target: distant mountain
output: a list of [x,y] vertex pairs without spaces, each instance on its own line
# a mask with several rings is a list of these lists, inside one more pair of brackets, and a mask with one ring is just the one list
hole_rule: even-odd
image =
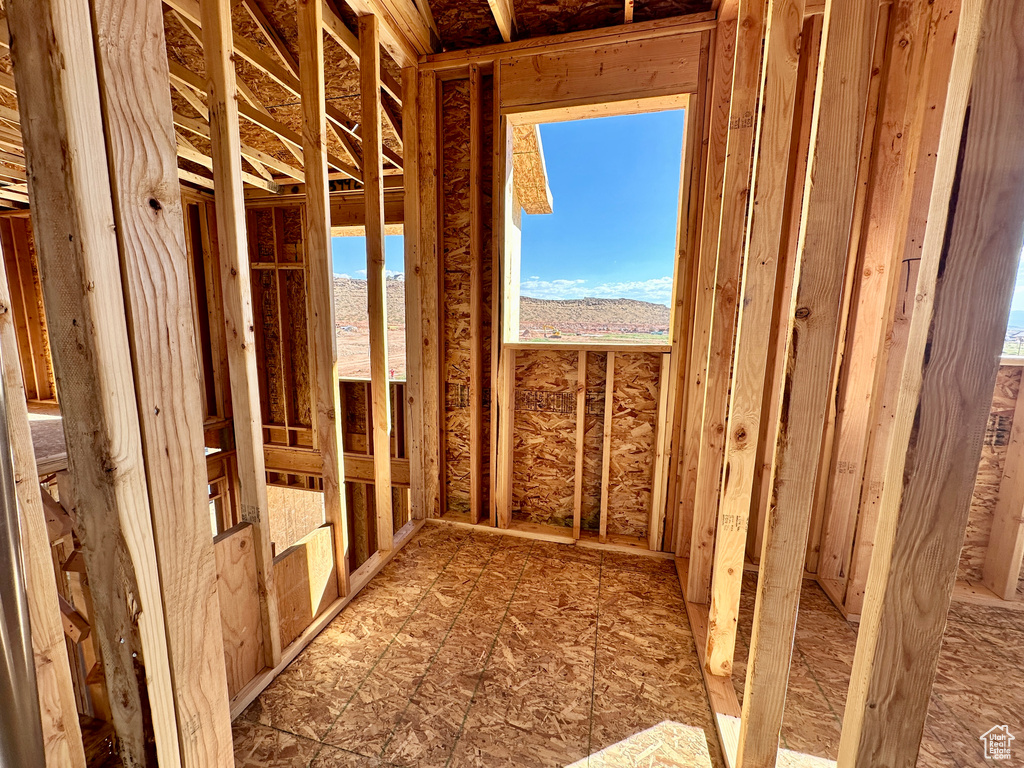
[[545,300],[522,296],[520,308],[521,313],[520,322],[522,328],[539,328],[543,326],[553,326],[561,329],[598,326],[667,328],[670,320],[670,309],[665,305],[630,299],[587,298],[570,300]]

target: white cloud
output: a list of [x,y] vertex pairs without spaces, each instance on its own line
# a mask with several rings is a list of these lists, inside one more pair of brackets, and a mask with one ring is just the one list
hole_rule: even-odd
[[531,280],[535,281],[540,279],[539,276],[530,276],[529,280]]
[[521,282],[521,295],[542,299],[620,298],[628,298],[655,303],[667,304],[671,301],[672,277],[662,277],[639,281],[614,282],[589,285],[587,280],[559,280],[547,281],[532,277]]
[[360,269],[362,270],[358,270],[354,273],[357,275],[361,278],[365,278],[367,274],[367,270],[365,269]]
[[[385,269],[385,276],[387,279],[396,278],[404,278],[404,272],[399,270]],[[363,272],[365,275],[365,270]]]
[[335,273],[334,276],[339,278],[346,279],[353,279],[350,275],[343,273]]

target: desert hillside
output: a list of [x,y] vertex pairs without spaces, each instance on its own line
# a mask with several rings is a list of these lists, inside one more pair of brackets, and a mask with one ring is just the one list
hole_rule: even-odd
[[[557,338],[568,341],[590,337],[610,337],[617,341],[664,342],[671,312],[667,306],[630,299],[611,299],[589,298],[569,300],[549,300],[522,297],[520,327],[522,339],[535,340]],[[339,374],[342,378],[369,378],[368,324],[365,280],[334,276],[336,326],[338,342]],[[393,378],[405,378],[405,327],[404,280],[387,280],[387,294],[389,366]]]

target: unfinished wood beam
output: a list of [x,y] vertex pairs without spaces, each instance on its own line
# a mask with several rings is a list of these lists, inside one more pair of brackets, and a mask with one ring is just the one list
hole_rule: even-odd
[[680,476],[675,549],[680,556],[688,554],[680,549],[690,533],[687,600],[705,605],[709,598],[711,561],[716,517],[712,515],[697,517],[694,505],[702,430],[710,334],[713,315],[719,227],[722,208],[722,194],[735,44],[739,0],[726,0],[719,12],[719,24],[715,34],[713,72],[708,121],[708,143],[703,204],[700,220],[700,238],[692,331],[687,369],[685,437],[681,452]]
[[[441,488],[441,457],[440,426],[443,415],[440,385],[439,247],[438,243],[439,185],[440,180],[436,82],[433,73],[421,74],[409,67],[403,70],[405,89],[416,87],[418,105],[411,107],[403,105],[403,121],[407,128],[415,124],[418,168],[415,174],[405,176],[406,189],[416,184],[419,202],[414,219],[406,219],[406,246],[408,250],[411,222],[418,222],[415,243],[414,271],[409,271],[409,250],[406,251],[406,283],[407,329],[408,349],[407,367],[411,375],[414,370],[414,355],[419,357],[418,385],[406,387],[409,398],[419,397],[419,403],[412,416],[419,415],[419,437],[422,449],[419,457],[410,451],[411,460],[423,464],[413,471],[422,477],[421,490],[413,486],[414,516],[418,509],[422,518],[436,517],[439,511]],[[411,291],[418,291],[419,301],[409,312]],[[405,201],[407,212],[414,197],[410,197],[407,191]],[[405,151],[411,157],[414,151],[410,143]]]
[[90,9],[87,0],[55,0],[8,5],[15,76],[17,81],[28,172],[33,181],[32,215],[59,397],[66,416],[65,431],[69,464],[77,491],[83,549],[92,582],[103,599],[96,602],[92,623],[103,652],[114,726],[122,758],[127,765],[181,765],[167,637],[143,461],[109,179]]
[[[323,17],[325,30],[352,59],[358,69],[360,55],[358,38],[338,16],[330,6],[328,0],[322,0]],[[390,75],[387,71],[382,69],[381,74],[381,87],[384,92],[393,98],[400,108],[403,104],[403,91],[407,84],[401,84]]]
[[[706,657],[711,673],[731,675],[737,627],[747,532],[757,460],[757,444],[768,364],[767,351],[771,330],[786,197],[803,17],[803,0],[776,0],[769,5],[764,34],[764,52],[756,97],[762,106],[757,123],[756,145],[748,210],[734,226],[742,229],[743,242],[727,244],[744,250],[736,332],[731,359],[732,380],[726,388],[728,414],[723,437],[724,448]],[[738,56],[734,83],[753,64]],[[760,31],[762,20],[756,12],[746,18],[746,23]],[[720,238],[720,269],[727,233],[724,215]],[[727,161],[725,188],[729,189],[730,165]],[[753,44],[739,40],[738,48]]]
[[[877,416],[872,427],[866,454],[853,549],[843,598],[843,609],[849,615],[859,615],[862,609],[886,468],[886,456],[891,436],[913,308],[920,254],[928,221],[928,211],[938,154],[938,148],[947,95],[951,61],[954,55],[959,13],[948,12],[936,16],[928,34],[936,39],[928,44],[932,60],[924,64],[928,82],[925,97],[916,164],[911,181],[914,189],[908,216],[908,230],[903,248],[903,264],[896,266],[901,275],[887,320],[885,334],[886,370],[877,393],[873,395],[879,402],[874,406]],[[947,2],[942,4],[949,10],[952,6]],[[840,593],[839,589],[833,588],[832,593]]]
[[381,43],[400,67],[411,66],[417,64],[419,55],[431,53],[438,48],[437,33],[417,6],[415,0],[345,0],[351,8],[358,16],[373,15],[379,19],[379,35]]
[[[191,146],[181,144],[176,147],[177,155],[183,159],[188,160],[207,169],[212,169],[214,163],[213,159]],[[245,172],[241,172],[242,181],[247,184],[272,193],[276,193],[280,190],[277,183],[265,179]]]
[[573,522],[573,539],[579,539],[581,531],[583,484],[585,426],[586,420],[586,398],[587,350],[579,350],[578,355],[576,397],[576,434],[574,484]]
[[349,530],[344,487],[345,474],[340,415],[342,411],[337,370],[337,347],[333,287],[333,261],[331,248],[327,174],[326,119],[324,110],[325,88],[323,61],[322,11],[319,0],[299,0],[298,11],[300,81],[302,86],[303,150],[306,185],[305,239],[308,269],[309,341],[313,395],[315,440],[322,458],[325,518],[332,526],[339,595],[348,595],[349,581],[348,557]]
[[[764,37],[765,17],[765,0],[740,0],[733,66],[717,248],[717,260],[706,373],[703,381],[704,399],[694,501],[694,532],[688,576],[695,601],[706,602],[710,591],[711,614],[709,624],[707,657],[710,663],[720,664],[724,659],[709,645],[728,637],[726,625],[731,619],[732,594],[735,580],[742,577],[742,568],[733,568],[738,557],[741,567],[745,540],[745,528],[740,520],[722,518],[719,511],[719,496],[723,478],[723,464],[737,314],[737,301],[744,261],[744,240],[750,193],[750,181],[761,57],[761,41]],[[713,551],[707,547],[706,534],[717,529]],[[724,571],[714,585],[718,593],[711,592],[711,576],[720,569]],[[728,669],[718,668],[715,674],[729,674]],[[728,648],[728,664],[731,665],[732,650]],[[706,596],[698,600],[701,590]]]
[[[929,6],[898,0],[891,7],[887,42],[888,64],[872,155],[872,168],[860,250],[850,324],[843,355],[844,381],[838,406],[836,430],[818,571],[820,578],[834,583],[833,593],[842,595],[849,572],[869,438],[877,419],[888,356],[889,320],[893,314],[902,270],[918,154],[920,148],[929,70],[942,71],[941,62],[933,60],[935,26],[960,6],[959,0],[941,0]],[[944,69],[948,72],[949,58],[947,54]]]
[[993,514],[992,528],[983,566],[983,583],[1003,600],[1010,600],[1016,595],[1024,554],[1024,398],[1018,395],[1004,465],[1004,469]]
[[469,313],[470,317],[469,332],[470,359],[469,382],[469,415],[470,519],[477,523],[488,514],[484,506],[484,426],[483,399],[484,379],[483,232],[483,159],[484,115],[482,74],[478,65],[471,63],[469,73],[469,256],[470,263],[469,278]]
[[[964,536],[979,457],[1008,316],[1024,227],[1024,74],[1019,52],[1024,45],[1024,6],[1004,0],[970,0],[963,3],[922,258],[887,476],[841,736],[839,766],[913,765],[917,757]],[[971,334],[963,334],[964,318],[970,318]],[[969,120],[963,121],[968,92],[970,99]]]
[[[634,9],[634,0],[624,0],[624,15],[623,22],[630,25],[633,21]],[[509,40],[505,41],[509,43]]]
[[659,386],[658,407],[655,431],[652,482],[651,505],[648,523],[648,549],[652,552],[660,551],[662,546],[668,480],[667,465],[670,453],[671,422],[669,410],[669,405],[673,388],[670,376],[671,372],[671,355],[662,353],[659,375]]
[[371,15],[359,17],[359,34],[361,53],[360,72],[364,162],[364,196],[366,212],[367,286],[368,299],[371,387],[373,426],[372,442],[375,468],[374,481],[378,549],[383,552],[393,547],[393,529],[390,452],[391,414],[388,356],[383,199],[383,165],[381,132],[380,49],[378,17]]
[[608,351],[606,359],[605,390],[602,447],[602,467],[600,497],[599,540],[602,544],[607,541],[607,531],[609,511],[609,502],[610,460],[614,398],[614,374],[615,352]]
[[[301,170],[280,161],[276,158],[241,142],[241,152],[243,157],[252,162],[261,164],[267,168],[289,177],[300,183],[304,183],[304,175]],[[210,138],[210,130],[207,122],[175,113],[173,117],[175,126],[208,139]]]
[[[247,104],[241,103],[235,99],[237,114],[280,138],[286,146],[296,148],[297,157],[301,159],[302,137],[295,131],[266,113]],[[176,83],[193,88],[203,94],[207,94],[207,85],[199,76],[174,61],[169,61],[169,72],[172,84]],[[328,153],[328,162],[331,167],[358,181],[363,180],[359,170],[331,153]]]
[[[505,42],[511,42],[515,39],[517,24],[512,0],[488,0],[489,7],[502,37]],[[632,0],[627,0],[627,15],[631,15]]]
[[512,481],[514,454],[513,434],[514,430],[514,412],[516,351],[504,345],[501,352],[501,362],[499,372],[499,384],[497,392],[498,420],[497,464],[498,476],[495,489],[497,527],[506,528],[510,527],[512,516]]
[[30,624],[46,764],[46,768],[86,768],[67,647],[64,641],[60,617],[59,596],[52,561],[50,538],[43,507],[21,368],[11,293],[5,271],[0,269],[0,370],[6,395],[8,437],[10,441],[16,493],[20,516]]
[[767,509],[741,726],[740,766],[774,766],[783,714],[820,447],[832,376],[832,361],[839,318],[856,191],[864,112],[867,102],[878,8],[875,3],[830,3],[824,18],[811,139],[811,151],[804,184],[802,222],[794,272],[799,278],[791,302],[782,315],[786,322],[785,383],[770,482],[773,502]]
[[182,766],[198,768],[233,765],[233,751],[213,544],[211,534],[198,361],[195,347],[189,269],[175,159],[176,146],[167,76],[167,60],[160,6],[149,0],[92,0],[111,185],[115,201],[114,212],[129,319],[128,330],[132,353],[145,468],[162,592]]
[[270,667],[276,666],[281,657],[281,641],[268,514],[262,421],[260,406],[248,248],[240,160],[241,155],[234,67],[232,59],[231,0],[211,0],[202,4],[202,26],[208,83],[204,87],[209,105],[218,244],[224,302],[224,314],[239,489],[239,506],[242,522],[252,522],[266,663]]

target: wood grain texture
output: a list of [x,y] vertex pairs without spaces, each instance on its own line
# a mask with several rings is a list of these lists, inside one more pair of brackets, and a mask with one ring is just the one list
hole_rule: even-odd
[[217,582],[220,599],[220,615],[223,639],[223,653],[229,694],[232,698],[264,668],[265,655],[259,599],[253,587],[257,580],[255,548],[251,523],[241,523],[215,538]]
[[10,291],[6,273],[0,269],[0,363],[6,400],[8,429],[13,463],[16,495],[20,513],[22,542],[38,696],[47,768],[85,768],[86,760],[82,746],[69,660],[60,620],[57,585],[53,568],[50,543],[41,495],[27,407]]
[[364,192],[366,212],[367,282],[373,427],[374,481],[378,548],[383,552],[393,547],[393,522],[390,467],[391,412],[389,390],[384,239],[383,188],[383,162],[381,137],[380,38],[377,18],[373,16],[364,16],[359,19],[361,99],[362,112]]
[[215,0],[202,3],[202,33],[207,79],[205,87],[209,104],[218,249],[224,302],[224,316],[239,491],[239,509],[242,522],[252,522],[259,579],[256,586],[260,598],[267,666],[276,666],[281,652],[275,591],[273,583],[273,561],[268,522],[262,420],[257,372],[253,309],[240,162],[240,145],[234,64],[232,60],[231,8],[229,0]]
[[[706,657],[713,673],[730,670],[735,646],[743,566],[757,457],[756,452],[767,372],[767,354],[775,295],[785,211],[803,15],[803,0],[775,0],[766,7],[764,48],[758,86],[761,108],[757,122],[749,210],[738,225],[743,229],[743,254],[736,336],[732,353],[732,380],[727,392],[727,418],[723,437],[723,466],[714,563]],[[761,14],[755,11],[744,18],[750,26],[760,31]],[[735,81],[751,63],[738,64]],[[744,139],[739,146],[745,151],[748,142]],[[726,230],[723,219],[721,247]],[[731,167],[727,162],[727,182]]]
[[[992,518],[991,531],[987,541],[982,570],[982,580],[985,585],[1003,599],[1011,599],[1016,595],[1024,552],[1024,468],[1024,399],[1018,382],[1018,392],[1014,407],[1005,458]],[[996,380],[1005,375],[1007,369],[1001,367]]]
[[592,105],[653,96],[662,96],[697,92],[702,35],[697,33],[637,42],[620,42],[572,51],[519,56],[499,61],[500,103],[503,111],[520,112],[539,107]]
[[333,267],[330,239],[330,216],[328,212],[326,120],[324,105],[325,92],[323,62],[322,4],[316,0],[304,0],[298,4],[299,50],[299,74],[303,121],[303,152],[306,183],[305,239],[308,282],[308,329],[315,442],[323,460],[324,506],[325,520],[335,528],[335,559],[338,594],[346,595],[348,588],[347,549],[348,526],[343,486],[345,471],[342,442],[340,390],[337,381],[337,342],[335,329]]
[[[988,410],[988,397],[995,380],[1024,228],[1024,96],[1021,51],[1024,46],[1024,7],[998,0],[962,4],[935,178],[892,443],[839,750],[839,766],[906,765],[916,761],[954,582]],[[963,336],[964,317],[970,318],[972,334]],[[964,124],[967,94],[971,93],[969,120]]]
[[145,468],[162,591],[182,765],[190,767],[229,766],[233,763],[228,696],[221,644],[215,630],[219,614],[214,551],[211,539],[199,367],[193,340],[192,303],[171,111],[161,8],[146,0],[129,2],[94,0],[93,11],[115,219],[127,300],[129,341],[132,351]]
[[832,362],[839,317],[855,197],[864,112],[866,108],[878,9],[874,4],[829,3],[824,18],[811,139],[811,154],[804,183],[802,220],[795,268],[798,276],[792,302],[783,315],[787,327],[786,374],[774,461],[771,474],[772,498],[765,525],[741,728],[745,752],[742,766],[774,766],[783,712],[823,428],[832,378]]
[[[936,61],[935,25],[959,6],[959,0],[948,0],[925,6],[910,2],[894,2],[889,16],[886,73],[874,141],[866,207],[848,331],[843,356],[843,384],[837,409],[836,431],[818,571],[825,580],[845,581],[849,574],[869,437],[877,419],[888,354],[888,320],[893,314],[902,271],[918,155],[921,145],[929,76],[932,69],[941,81],[942,61]],[[952,39],[944,47],[947,73]]]
[[517,352],[515,371],[516,407],[513,440],[512,506],[515,520],[572,528],[574,515],[574,485],[566,481],[573,476],[576,459],[576,423],[574,406],[578,374],[577,354],[568,352],[537,349]]
[[[676,554],[689,556],[687,600],[702,604],[707,603],[716,519],[714,515],[696,515],[695,505],[698,465],[702,432],[711,327],[713,317],[719,228],[721,219],[724,172],[739,0],[726,0],[719,10],[719,23],[715,36],[714,60],[708,112],[708,143],[703,200],[700,222],[700,244],[695,285],[695,294],[686,384],[686,415],[679,469],[680,479],[676,532]],[[689,546],[682,552],[683,542],[689,540]]]
[[90,9],[85,1],[14,4],[8,10],[28,174],[32,181],[32,211],[60,401],[72,418],[64,422],[70,472],[76,487],[81,524],[80,539],[97,599],[92,622],[101,645],[114,722],[123,760],[130,765],[180,764],[175,706],[154,541],[148,500],[109,179]]
[[275,565],[280,572],[277,584],[279,605],[281,609],[281,627],[282,641],[287,648],[325,610],[339,598],[333,542],[333,528],[326,524],[311,533],[275,558]]
[[[757,105],[761,66],[761,46],[765,25],[765,3],[760,0],[740,0],[727,133],[714,292],[714,311],[711,318],[705,391],[694,502],[694,519],[708,522],[717,531],[713,558],[705,557],[706,548],[691,556],[689,576],[694,587],[709,592],[713,572],[712,561],[727,556],[720,566],[736,558],[737,543],[746,531],[744,526],[735,526],[722,530],[719,503],[723,479],[723,464],[738,307],[737,303],[744,263],[744,244],[751,186],[750,179],[758,110]],[[713,640],[723,627],[716,625],[713,607],[710,622],[709,641]],[[734,568],[728,575],[738,577]],[[708,654],[717,661],[717,653]]]

